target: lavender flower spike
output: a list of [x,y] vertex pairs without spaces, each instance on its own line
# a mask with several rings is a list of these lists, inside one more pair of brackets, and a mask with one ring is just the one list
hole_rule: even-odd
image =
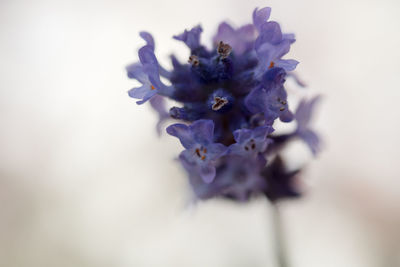
[[[228,198],[237,201],[246,201],[257,195],[263,195],[273,201],[301,195],[294,186],[299,172],[287,172],[284,167],[282,153],[286,143],[299,136],[316,153],[319,149],[319,137],[309,129],[309,123],[316,100],[302,101],[294,114],[291,112],[285,85],[286,77],[290,76],[297,77],[291,72],[299,65],[296,60],[284,58],[295,41],[294,34],[282,32],[280,24],[270,20],[271,8],[255,9],[249,20],[253,22],[236,28],[225,22],[220,23],[213,39],[212,48],[201,43],[202,26],[196,26],[172,38],[186,43],[190,51],[188,58],[181,62],[172,54],[172,69],[167,71],[160,65],[155,55],[155,43],[151,33],[141,32],[140,35],[147,44],[138,50],[139,62],[127,66],[128,77],[140,82],[141,86],[130,90],[128,95],[139,100],[138,105],[149,101],[160,117],[156,128],[161,132],[163,122],[171,118],[178,122],[167,127],[167,133],[178,138],[184,149],[179,156],[179,160],[187,172],[190,184],[196,197],[203,200],[215,197]],[[274,130],[278,119],[283,122],[297,121],[297,127],[292,133],[276,134]],[[176,106],[166,107],[166,98],[174,101]],[[164,78],[171,84],[167,86]]]

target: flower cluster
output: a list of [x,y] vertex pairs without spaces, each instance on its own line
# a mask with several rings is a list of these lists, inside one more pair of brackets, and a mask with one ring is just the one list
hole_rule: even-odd
[[[169,72],[160,65],[155,55],[155,44],[151,35],[145,31],[139,34],[147,43],[138,51],[140,62],[127,66],[128,77],[139,81],[142,85],[129,91],[129,96],[138,99],[137,103],[142,104],[148,101],[158,111],[160,118],[157,129],[163,121],[170,118],[184,122],[171,125],[167,128],[167,133],[178,138],[184,149],[179,156],[180,161],[188,173],[190,183],[197,197],[203,199],[220,196],[242,201],[248,200],[251,195],[263,194],[273,201],[286,197],[298,196],[299,192],[295,185],[298,171],[287,171],[280,152],[284,145],[294,138],[302,138],[315,154],[319,149],[319,137],[308,127],[313,108],[318,99],[302,100],[294,113],[290,111],[284,84],[287,77],[295,77],[291,72],[297,67],[298,61],[282,58],[289,52],[291,44],[295,42],[294,34],[283,34],[277,21],[269,21],[271,9],[267,7],[261,9],[255,9],[252,18],[254,22],[236,29],[225,22],[221,23],[213,40],[213,49],[208,49],[199,42],[202,30],[200,25],[173,37],[177,40],[184,42],[191,51],[187,63],[180,63],[175,56],[171,56],[173,69]],[[293,133],[281,135],[275,134],[273,126],[276,119],[285,122],[297,121],[297,128]],[[165,97],[181,103],[180,107],[175,106],[166,111]],[[161,78],[169,80],[169,85],[165,84]]]

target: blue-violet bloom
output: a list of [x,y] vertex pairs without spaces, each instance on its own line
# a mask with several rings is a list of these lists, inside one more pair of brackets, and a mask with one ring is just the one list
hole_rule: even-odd
[[[167,127],[167,133],[178,138],[184,149],[179,156],[179,160],[187,172],[190,184],[197,198],[204,199],[222,197],[244,202],[256,195],[263,195],[273,201],[300,195],[297,180],[301,169],[289,172],[285,168],[285,161],[281,152],[292,139],[299,138],[304,141],[315,155],[320,149],[320,138],[310,127],[311,116],[319,97],[308,100],[302,100],[294,113],[288,102],[288,92],[285,87],[285,79],[294,79],[299,85],[303,86],[294,71],[299,62],[286,56],[295,40],[294,34],[282,32],[281,26],[275,21],[270,20],[271,11],[269,7],[254,10],[251,23],[237,28],[225,22],[220,23],[214,36],[211,49],[201,43],[203,28],[198,25],[172,37],[186,44],[190,52],[186,62],[180,62],[173,54],[171,57],[172,69],[168,70],[161,66],[155,54],[155,43],[151,33],[141,31],[140,35],[146,44],[138,50],[139,62],[129,65],[126,69],[129,78],[137,80],[141,85],[128,91],[129,96],[138,100],[136,104],[142,104],[148,101],[159,114],[157,130],[160,134],[164,122],[169,119],[179,121]],[[282,134],[275,133],[277,119],[286,124],[293,121],[298,124],[294,132]],[[167,99],[173,100],[177,104],[167,109]]]

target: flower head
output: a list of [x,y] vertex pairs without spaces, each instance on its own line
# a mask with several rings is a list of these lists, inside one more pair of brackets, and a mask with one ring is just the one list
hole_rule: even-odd
[[[319,148],[319,138],[308,126],[315,101],[301,102],[294,115],[290,110],[285,83],[286,77],[298,77],[292,73],[298,64],[296,60],[284,58],[295,41],[294,34],[283,33],[279,24],[269,20],[271,9],[267,7],[253,10],[252,23],[236,28],[225,22],[220,24],[213,39],[213,48],[209,49],[201,43],[202,26],[196,26],[175,36],[174,39],[184,42],[190,50],[190,54],[186,62],[179,62],[175,56],[171,56],[173,69],[169,72],[159,64],[155,54],[155,43],[153,37],[147,32],[139,33],[146,43],[139,51],[139,62],[127,67],[128,77],[140,82],[141,86],[130,90],[128,95],[139,100],[138,105],[148,101],[159,114],[158,130],[168,117],[182,122],[171,125],[167,128],[167,133],[179,139],[184,149],[179,156],[180,161],[188,173],[190,183],[197,197],[203,199],[219,196],[244,201],[257,194],[263,194],[272,200],[296,195],[291,186],[294,173],[286,173],[280,155],[281,147],[293,137],[301,137],[315,153]],[[283,122],[297,121],[297,129],[292,133],[284,135],[275,135],[273,125],[277,118]],[[165,107],[165,97],[179,103],[167,111]],[[161,78],[169,80],[171,85],[166,85]]]

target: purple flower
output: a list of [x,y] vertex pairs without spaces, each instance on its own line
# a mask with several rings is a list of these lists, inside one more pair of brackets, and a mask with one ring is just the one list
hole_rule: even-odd
[[216,175],[214,181],[211,183],[207,183],[201,178],[199,174],[193,171],[192,167],[185,162],[182,163],[188,173],[190,183],[196,196],[201,199],[208,199],[214,197],[223,197],[239,201],[246,201],[253,195],[262,194],[267,188],[267,183],[261,172],[265,162],[262,158],[254,159],[246,158],[236,155],[231,155],[222,157],[216,171]]
[[128,78],[135,79],[141,83],[142,83],[142,86],[134,88],[128,91],[129,96],[133,98],[140,99],[142,100],[138,101],[137,100],[137,104],[143,104],[157,93],[157,89],[156,88],[150,81],[148,77],[144,72],[143,70],[143,66],[140,64],[137,63],[130,65],[126,68],[128,74]]
[[137,102],[137,104],[143,104],[155,95],[158,94],[169,96],[172,92],[173,88],[165,85],[161,82],[160,77],[160,71],[161,67],[159,65],[156,57],[154,53],[154,41],[152,37],[149,33],[145,32],[141,32],[141,37],[148,43],[139,50],[139,55],[140,63],[137,63],[130,65],[126,68],[129,78],[138,80],[142,85],[141,87],[133,88],[128,93],[131,98],[143,99]]
[[292,121],[292,114],[288,108],[287,98],[287,94],[283,86],[285,79],[286,74],[284,70],[279,68],[273,68],[264,74],[261,85],[248,94],[245,99],[245,103],[247,108],[253,113],[263,113],[267,122],[272,123],[275,119],[279,117],[282,121],[287,122]]
[[[292,72],[298,64],[297,60],[284,59],[295,39],[293,34],[283,33],[279,24],[274,21],[269,21],[271,9],[267,7],[253,10],[252,23],[235,28],[225,22],[220,23],[213,40],[213,45],[211,49],[201,43],[202,26],[196,26],[172,38],[185,43],[191,53],[185,62],[181,62],[172,54],[172,70],[166,70],[159,64],[155,54],[155,43],[153,38],[147,31],[139,34],[147,44],[139,49],[139,62],[127,67],[128,77],[140,82],[141,86],[128,91],[131,97],[139,99],[138,104],[149,101],[160,117],[156,127],[159,133],[163,122],[170,118],[184,123],[171,124],[167,129],[167,133],[178,138],[184,148],[179,157],[181,163],[188,174],[190,183],[197,197],[204,200],[213,197],[222,197],[242,201],[248,200],[251,196],[263,194],[272,200],[296,195],[291,183],[297,173],[286,172],[280,156],[281,150],[292,138],[299,137],[307,143],[314,153],[319,150],[319,137],[308,128],[312,110],[316,100],[302,101],[294,115],[289,109],[285,80],[288,75],[299,81]],[[290,122],[294,117],[298,123],[295,131],[284,135],[272,134],[275,121]],[[165,98],[173,100],[177,106],[166,107]]]
[[253,13],[253,23],[259,32],[259,36],[255,41],[255,48],[259,62],[259,65],[256,71],[256,76],[261,75],[266,70],[275,67],[279,67],[284,69],[287,71],[291,71],[295,69],[299,61],[282,59],[283,56],[289,52],[290,46],[295,40],[293,34],[283,34],[279,24],[273,21],[267,21],[270,16],[271,9],[267,7],[259,10],[257,8]]
[[294,115],[295,119],[296,119],[297,123],[296,135],[302,139],[309,147],[314,155],[316,155],[320,149],[320,139],[316,133],[312,130],[309,127],[315,105],[319,102],[321,98],[320,96],[316,96],[308,101],[304,99],[300,102],[298,106]]
[[271,8],[269,7],[265,7],[259,10],[257,7],[253,12],[253,16],[252,14],[253,22],[254,26],[260,31],[262,25],[266,22],[267,22],[270,16],[271,12]]
[[226,158],[226,163],[221,165],[217,172],[216,183],[221,185],[219,194],[225,197],[243,202],[248,200],[253,195],[259,194],[268,188],[268,184],[262,176],[261,173],[262,169],[265,164],[265,160],[262,158],[248,158],[240,156],[231,156]]
[[267,42],[262,44],[257,50],[257,54],[259,61],[259,66],[255,73],[262,75],[263,71],[276,67],[282,68],[286,71],[292,71],[295,69],[299,62],[295,60],[289,59],[282,59],[283,56],[289,52],[290,46],[290,42],[287,40],[285,40],[280,43],[276,45],[271,44]]
[[282,68],[286,71],[293,71],[296,67],[299,62],[295,60],[289,59],[282,59],[282,57],[288,53],[291,45],[295,40],[293,35],[283,35],[280,28],[279,24],[275,22],[265,22],[261,27],[259,36],[255,42],[255,48],[259,62],[258,68],[256,70],[256,76],[262,75],[262,73],[271,68],[276,67]]
[[251,130],[249,129],[243,129],[237,130],[233,132],[234,138],[236,142],[229,147],[229,153],[239,155],[246,157],[256,157],[259,153],[263,153],[266,149],[268,145],[273,141],[266,137],[273,132],[273,128],[270,126],[261,126]]
[[215,177],[216,172],[215,165],[215,161],[225,153],[227,149],[223,144],[213,142],[214,123],[210,120],[199,120],[188,126],[184,124],[176,124],[172,125],[167,128],[167,133],[178,138],[185,149],[180,155],[179,158],[187,164],[192,166],[192,170],[198,172],[206,184],[212,182]]

